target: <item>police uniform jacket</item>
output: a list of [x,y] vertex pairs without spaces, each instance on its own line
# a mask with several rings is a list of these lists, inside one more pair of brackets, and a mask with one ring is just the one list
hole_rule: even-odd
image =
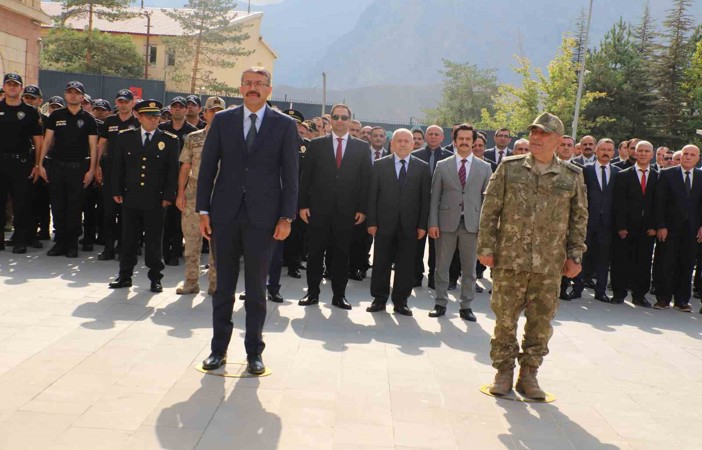
[[134,129],[124,130],[118,135],[112,157],[113,161],[111,173],[113,182],[112,187],[112,196],[123,196],[123,206],[131,208],[146,210],[161,208],[163,200],[174,202],[177,194],[179,163],[178,164],[179,140],[175,135],[156,129],[149,145],[145,148],[142,142],[141,127]]
[[587,194],[581,169],[554,157],[550,165],[540,174],[535,170],[533,155],[527,154],[505,158],[489,181],[482,207],[478,240],[478,256],[494,256],[495,268],[560,276],[566,258],[581,257],[586,248],[585,241],[588,218]]

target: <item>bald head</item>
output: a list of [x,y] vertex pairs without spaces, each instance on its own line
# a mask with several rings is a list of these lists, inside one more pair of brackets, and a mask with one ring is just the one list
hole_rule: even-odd
[[431,149],[435,149],[441,146],[444,138],[444,132],[442,128],[437,125],[432,125],[427,128],[425,134],[425,138],[427,143],[427,147]]
[[681,162],[681,166],[683,170],[688,171],[693,170],[700,158],[700,151],[699,147],[690,144],[683,147],[682,151]]

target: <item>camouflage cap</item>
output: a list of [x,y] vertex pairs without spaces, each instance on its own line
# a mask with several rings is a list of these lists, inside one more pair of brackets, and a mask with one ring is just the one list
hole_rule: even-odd
[[556,116],[550,113],[546,112],[540,115],[536,118],[532,124],[527,127],[529,131],[533,128],[538,128],[548,133],[555,133],[559,135],[564,135],[564,126],[561,120]]
[[226,109],[226,104],[224,100],[220,97],[216,96],[210,96],[206,101],[205,105],[205,109],[213,109],[217,108]]

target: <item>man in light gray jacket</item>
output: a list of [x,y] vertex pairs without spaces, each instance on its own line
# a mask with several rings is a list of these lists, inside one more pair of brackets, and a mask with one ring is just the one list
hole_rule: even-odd
[[439,162],[433,175],[429,219],[429,236],[436,239],[436,303],[434,309],[429,313],[429,317],[439,317],[445,315],[448,298],[449,269],[454,252],[458,248],[460,255],[462,274],[460,300],[460,317],[469,321],[477,321],[470,306],[475,294],[476,273],[475,268],[479,222],[484,193],[493,172],[490,165],[472,155],[472,146],[478,132],[471,124],[463,124],[455,128],[452,135],[455,155]]

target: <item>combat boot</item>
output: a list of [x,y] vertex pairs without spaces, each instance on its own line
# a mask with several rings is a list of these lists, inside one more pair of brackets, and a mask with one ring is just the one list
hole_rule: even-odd
[[499,369],[494,379],[493,384],[489,386],[489,392],[494,395],[503,396],[508,394],[512,389],[514,372],[512,368],[508,369]]
[[518,392],[528,398],[536,400],[543,400],[546,398],[546,394],[540,387],[536,377],[538,369],[534,367],[522,366],[520,369],[519,376],[515,387]]
[[189,294],[195,294],[199,293],[200,289],[199,285],[197,280],[186,280],[183,286],[176,289],[176,294],[180,295]]

